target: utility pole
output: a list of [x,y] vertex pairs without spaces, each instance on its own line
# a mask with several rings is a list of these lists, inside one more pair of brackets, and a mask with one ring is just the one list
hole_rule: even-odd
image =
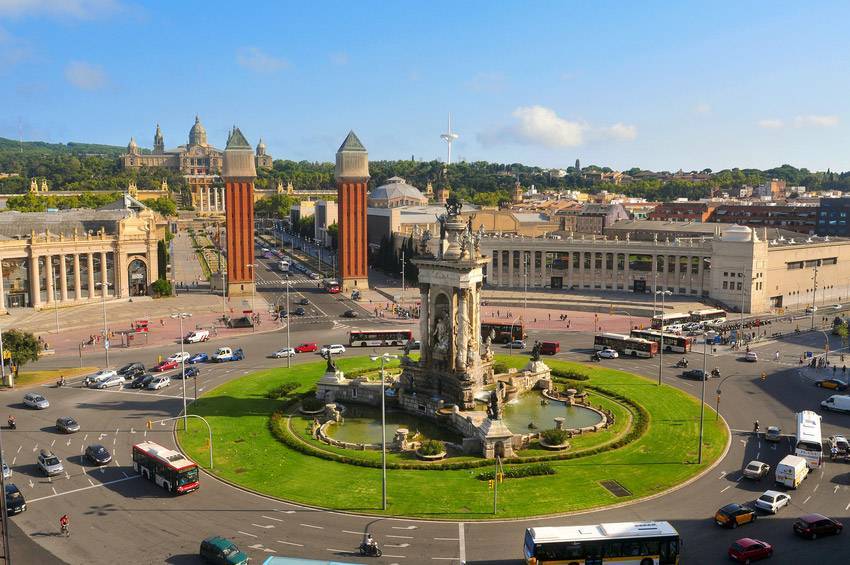
[[[7,565],[11,563],[10,544],[8,529],[9,524],[5,491],[6,482],[1,473],[0,474],[0,489],[4,494],[0,498],[0,526],[2,527],[3,559],[3,563]],[[0,432],[0,453],[1,455],[3,450],[2,439],[2,432]]]
[[661,295],[661,315],[660,334],[659,355],[658,378],[658,385],[662,385],[663,365],[664,339],[664,334],[665,326],[664,321],[665,299],[666,295],[672,294],[672,292],[668,290],[655,291]]
[[813,276],[813,291],[812,295],[811,318],[811,329],[814,330],[815,326],[816,300],[818,268],[819,267],[815,266]]
[[402,292],[401,299],[402,305],[404,304],[405,286],[405,251],[403,247],[402,250],[401,273]]
[[708,377],[707,368],[707,337],[703,333],[703,340],[704,344],[703,351],[703,368],[700,404],[699,444],[698,445],[698,464],[702,464],[703,446],[704,418],[705,398],[706,381]]
[[[287,277],[286,296],[286,307],[287,317],[286,324],[287,346],[288,350],[292,349],[291,348],[290,335],[290,325],[289,310],[290,306],[289,299],[290,282]],[[287,367],[291,369],[291,355],[287,355]],[[291,351],[288,352],[291,353]]]

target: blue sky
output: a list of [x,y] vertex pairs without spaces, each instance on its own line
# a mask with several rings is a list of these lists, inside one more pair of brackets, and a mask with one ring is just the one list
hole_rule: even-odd
[[681,168],[769,167],[785,163],[817,169],[850,170],[850,48],[845,23],[850,17],[850,4],[835,2],[363,2],[134,2],[130,0],[0,0],[0,136],[28,139],[126,144],[132,134],[142,146],[150,147],[156,122],[160,122],[168,147],[183,143],[198,112],[213,144],[222,147],[229,127],[237,123],[252,143],[262,136],[274,158],[329,160],[349,129],[354,129],[375,159],[445,159],[445,144],[439,139],[450,111],[459,137],[453,148],[454,158],[565,167],[574,163],[675,170]]

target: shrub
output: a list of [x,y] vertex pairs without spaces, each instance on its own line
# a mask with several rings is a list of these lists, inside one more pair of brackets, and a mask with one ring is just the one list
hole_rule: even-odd
[[281,398],[287,396],[293,392],[300,386],[296,383],[289,382],[276,387],[267,392],[267,397],[270,399],[276,399]]
[[420,445],[418,450],[419,454],[426,456],[435,456],[440,454],[444,452],[445,450],[442,442],[437,440],[424,440]]
[[567,370],[555,368],[550,370],[551,376],[558,379],[562,379],[578,381],[585,381],[589,379],[589,375],[572,370]]
[[322,400],[314,396],[303,399],[301,404],[303,409],[309,411],[314,411],[323,408],[326,403]]
[[493,363],[492,367],[495,374],[500,374],[507,373],[509,369],[508,365],[504,362],[500,361],[497,361]]
[[540,438],[549,445],[560,445],[565,443],[568,438],[568,434],[567,430],[553,428],[545,430],[540,433]]
[[[503,472],[503,478],[522,478],[536,476],[554,475],[556,471],[549,463],[537,463],[536,464],[517,466],[509,466]],[[483,480],[491,480],[495,478],[495,471],[490,470],[478,474],[476,479]]]
[[155,296],[161,297],[164,296],[170,296],[172,293],[172,287],[171,282],[165,279],[161,278],[155,281],[151,286],[151,288]]

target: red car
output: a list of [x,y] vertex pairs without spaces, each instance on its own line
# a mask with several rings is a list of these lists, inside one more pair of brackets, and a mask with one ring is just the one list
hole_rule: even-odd
[[810,514],[798,518],[794,524],[793,529],[796,534],[813,540],[826,535],[839,535],[843,529],[843,524],[837,520],[818,514]]
[[174,369],[178,367],[178,362],[173,360],[169,361],[170,360],[164,360],[152,368],[152,371],[158,372],[162,372]]
[[728,549],[728,556],[732,559],[739,562],[746,563],[757,560],[768,558],[773,555],[773,547],[768,543],[763,541],[750,538],[743,538],[734,542]]
[[297,353],[314,352],[318,350],[318,345],[314,341],[309,343],[303,343],[294,348]]

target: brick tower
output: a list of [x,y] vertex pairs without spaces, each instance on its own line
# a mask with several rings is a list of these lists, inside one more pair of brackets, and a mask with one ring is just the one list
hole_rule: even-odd
[[368,251],[367,240],[367,187],[369,178],[368,153],[352,130],[342,144],[336,154],[335,176],[338,193],[338,222],[339,226],[338,239],[338,262],[342,291],[347,293],[355,289],[364,289],[368,287],[367,255]]
[[254,249],[254,229],[253,192],[256,173],[253,149],[239,129],[234,126],[229,135],[223,157],[222,177],[225,183],[226,234],[227,266],[227,295],[233,297],[252,295],[254,282],[251,264],[255,264]]

